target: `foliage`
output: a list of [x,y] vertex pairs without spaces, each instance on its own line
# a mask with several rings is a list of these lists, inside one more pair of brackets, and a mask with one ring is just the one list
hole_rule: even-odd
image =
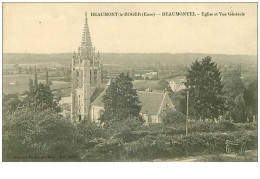
[[186,119],[185,115],[181,112],[176,111],[171,109],[168,109],[162,112],[160,117],[161,117],[163,123],[166,124],[171,124],[175,125],[184,124],[186,120]]
[[[169,95],[171,99],[174,103],[175,105],[175,109],[178,111],[183,112],[181,113],[186,114],[187,112],[187,98],[186,91],[184,90],[179,90],[181,91],[169,93]],[[189,112],[191,111],[189,108]]]
[[[237,131],[241,129],[247,129],[247,128],[241,127],[241,124],[240,127],[229,121],[225,121],[211,122],[195,121],[193,122],[189,122],[188,125],[188,129],[189,133],[206,133],[217,132],[221,131],[222,132],[233,131]],[[161,134],[174,136],[173,135],[185,134],[186,132],[186,125],[184,124],[175,125],[167,124],[169,125],[161,124],[156,124],[158,125],[145,126],[141,126],[143,127],[138,130],[144,134],[156,135]],[[256,129],[253,127],[248,127],[249,130],[250,129]]]
[[3,99],[2,101],[3,105],[2,103],[3,109],[3,113],[13,113],[19,106],[21,102],[21,100],[19,100],[17,95],[15,94],[9,94],[7,95],[3,94]]
[[225,113],[226,118],[233,118],[231,119],[235,121],[233,122],[246,122],[246,114],[245,103],[243,97],[243,93],[245,89],[245,86],[241,78],[241,73],[235,69],[224,76],[223,80],[224,84],[225,100],[226,115]]
[[36,111],[36,113],[28,108],[24,108],[16,111],[12,114],[5,115],[5,119],[3,122],[3,160],[14,160],[18,161],[22,159],[25,160],[42,160],[58,160],[68,156],[76,156],[76,150],[73,137],[74,129],[72,124],[67,120],[63,118],[58,114],[53,111],[49,110],[41,111]]
[[225,153],[225,140],[240,140],[247,137],[247,145],[248,149],[253,149],[257,148],[257,124],[252,123],[242,124],[235,124],[229,121],[207,122],[189,122],[189,135],[185,136],[185,125],[181,124],[177,125],[154,124],[149,126],[144,126],[142,120],[138,118],[131,118],[121,121],[109,121],[102,126],[91,123],[84,123],[72,124],[68,119],[64,119],[54,111],[49,110],[32,112],[29,108],[24,108],[7,115],[3,121],[3,161],[59,161],[63,160],[70,161],[119,161],[138,160],[138,161],[178,157],[194,155]]
[[140,117],[133,118],[132,116],[132,118],[128,118],[122,121],[110,121],[106,123],[105,123],[104,127],[107,131],[111,137],[118,138],[122,140],[124,142],[130,142],[139,138],[133,134],[133,132],[138,130],[143,124],[144,122],[142,118]]
[[243,96],[244,98],[245,105],[247,113],[247,116],[252,119],[253,114],[254,115],[256,115],[258,114],[257,110],[258,112],[258,103],[257,105],[258,99],[258,94],[257,89],[258,83],[257,85],[257,80],[254,80],[253,82],[249,84],[249,85],[244,92]]
[[234,100],[234,107],[230,110],[232,119],[234,119],[234,122],[246,122],[247,117],[246,114],[245,105],[244,101],[243,96],[241,93],[240,95],[236,96]]
[[104,119],[108,121],[111,120],[121,120],[125,119],[129,117],[138,117],[140,112],[141,108],[140,102],[137,95],[137,91],[133,88],[132,78],[129,75],[129,73],[126,74],[122,73],[113,81],[112,80],[110,85],[106,91],[106,93],[103,97],[104,106],[104,110],[105,110],[103,114],[105,117]]
[[235,97],[243,93],[245,89],[245,86],[241,78],[241,73],[237,70],[233,70],[228,73],[224,75],[223,80],[224,86],[223,91],[226,93],[224,94],[234,98]]
[[37,108],[43,110],[49,109],[54,110],[57,112],[60,112],[61,110],[61,109],[58,105],[57,101],[54,100],[54,96],[51,90],[49,84],[45,85],[41,83],[38,84],[36,79],[35,84],[33,84],[33,82],[30,78],[29,83],[29,91],[25,100],[24,101],[25,105],[26,105],[29,107]]
[[186,76],[187,81],[184,85],[189,89],[190,95],[190,105],[194,110],[194,114],[196,118],[201,118],[203,119],[208,118],[212,119],[213,118],[218,118],[221,113],[222,113],[224,108],[222,94],[223,96],[223,86],[221,83],[221,79],[220,72],[216,64],[211,61],[211,57],[207,56],[200,61],[197,60],[193,62]]
[[86,153],[84,157],[83,156],[83,160],[90,161],[119,161],[122,156],[124,151],[124,147],[122,143],[119,139],[118,139],[111,138],[107,140],[101,139],[99,140],[94,147],[86,151]]
[[236,124],[237,131],[238,130],[257,130],[258,128],[258,124],[256,123],[240,123]]
[[159,159],[165,158],[186,157],[192,155],[210,154],[225,153],[225,140],[242,140],[243,138],[247,138],[247,145],[248,149],[257,149],[257,134],[255,131],[253,132],[238,131],[240,132],[222,133],[199,133],[186,136],[177,136],[155,135],[148,135],[138,140],[131,143],[126,144],[125,149],[126,156],[130,159],[149,160]]
[[169,82],[163,79],[161,80],[159,80],[158,83],[158,88],[157,89],[159,90],[168,91],[170,94],[172,91],[170,87]]

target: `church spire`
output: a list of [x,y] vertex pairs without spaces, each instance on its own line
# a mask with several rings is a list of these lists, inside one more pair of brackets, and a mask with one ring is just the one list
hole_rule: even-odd
[[85,14],[85,23],[83,31],[82,42],[82,48],[84,49],[91,50],[92,48],[92,44],[91,40],[90,33],[88,25],[87,12]]

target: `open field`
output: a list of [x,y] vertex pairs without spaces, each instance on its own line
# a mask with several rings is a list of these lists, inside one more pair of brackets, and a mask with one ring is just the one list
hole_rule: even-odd
[[159,87],[158,84],[159,80],[134,80],[133,85],[134,83],[134,88],[136,88],[138,90],[143,90],[147,88],[149,88],[153,90],[154,90]]
[[[16,94],[16,93],[20,94],[29,89],[29,79],[34,79],[34,75],[22,74],[13,75],[3,75],[3,93],[6,94]],[[51,89],[55,89],[67,88],[71,86],[70,82],[56,81],[52,81]],[[16,81],[17,83],[12,85],[11,86],[10,81]],[[45,80],[38,80],[38,82],[45,83]]]
[[179,82],[183,80],[186,80],[186,76],[178,76],[165,80],[169,82],[173,80],[178,83]]

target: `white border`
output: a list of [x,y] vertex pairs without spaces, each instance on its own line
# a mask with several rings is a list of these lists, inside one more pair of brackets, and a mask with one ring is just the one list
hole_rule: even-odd
[[[171,178],[188,178],[192,179],[196,178],[203,179],[201,178],[214,179],[224,179],[228,178],[231,179],[260,178],[260,165],[258,162],[246,163],[226,163],[228,162],[218,163],[214,162],[210,163],[206,162],[202,163],[192,163],[170,162],[159,162],[153,163],[141,162],[109,163],[67,162],[63,162],[49,163],[51,162],[41,163],[36,162],[32,163],[22,162],[18,163],[13,162],[0,162],[0,178],[22,178],[31,179],[40,178],[38,179],[61,178],[63,179],[68,178],[72,179],[87,178],[114,178],[112,179],[119,178],[121,179],[126,178],[132,178],[130,179],[139,178],[154,178],[158,179]],[[199,2],[227,2],[225,1],[210,1],[200,0]],[[91,2],[109,2],[102,0],[97,0]],[[247,2],[245,1],[237,1],[231,0],[228,2]],[[2,140],[2,127],[0,130],[0,137]],[[119,1],[122,2],[140,2],[138,1]],[[159,1],[144,1],[141,2],[161,2]],[[56,1],[59,2],[72,2],[68,0],[63,1]],[[182,2],[195,2],[193,1],[183,0]],[[2,99],[1,101],[1,117],[2,115]],[[8,0],[7,2],[18,2],[16,1]],[[26,1],[29,2],[42,2],[40,1]],[[2,141],[0,152],[2,154]],[[1,86],[2,84],[2,72],[1,74]],[[166,2],[177,2],[175,1],[163,1]],[[80,0],[76,2],[87,2]],[[53,2],[49,0],[43,2]],[[1,44],[1,53],[2,51],[2,42]],[[248,1],[251,2],[259,2],[257,1]],[[2,93],[2,85],[1,87],[1,95]],[[2,3],[1,5],[1,12],[2,10]],[[2,18],[2,12],[1,14],[1,20]],[[2,28],[2,22],[1,24],[1,30]],[[0,158],[2,160],[2,156]],[[258,18],[259,20],[259,13]]]

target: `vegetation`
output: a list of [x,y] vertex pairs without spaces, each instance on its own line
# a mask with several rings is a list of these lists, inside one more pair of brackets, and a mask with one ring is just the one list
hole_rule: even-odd
[[[256,123],[241,123],[246,121],[246,117],[252,118],[252,115],[257,115],[257,81],[251,82],[248,86],[244,85],[237,72],[228,73],[221,82],[220,73],[215,63],[211,61],[210,57],[206,57],[201,62],[197,61],[193,63],[187,75],[187,83],[190,93],[190,118],[206,118],[213,119],[225,112],[225,118],[216,122],[210,121],[189,121],[188,126],[189,132],[186,136],[185,120],[186,106],[186,91],[171,94],[171,99],[180,99],[175,108],[181,112],[167,110],[161,114],[162,123],[145,125],[143,120],[139,115],[141,105],[129,74],[122,74],[112,82],[104,97],[105,110],[101,118],[104,123],[100,125],[84,122],[75,124],[71,123],[68,118],[63,117],[59,114],[60,110],[50,88],[49,83],[44,84],[38,83],[38,79],[29,82],[29,90],[25,99],[19,99],[17,95],[3,95],[3,161],[148,161],[159,159],[205,155],[211,155],[210,161],[223,161],[223,153],[225,153],[225,140],[240,141],[246,142],[247,150],[257,149],[257,133],[258,127]],[[168,90],[168,83],[162,79],[159,83],[162,89]],[[252,157],[245,160],[250,161],[256,159]],[[102,90],[96,90],[96,96]],[[231,117],[235,123],[230,120],[224,120]]]
[[235,69],[224,76],[224,85],[225,99],[226,113],[225,115],[227,119],[231,118],[235,122],[246,122],[247,117],[246,116],[246,112],[245,105],[243,97],[243,93],[245,90],[245,86],[241,78],[241,73]]
[[252,121],[253,115],[254,115],[256,119],[258,112],[258,90],[257,92],[258,87],[257,80],[252,81],[249,85],[245,90],[243,94],[244,101],[246,110],[247,117]]
[[193,116],[198,119],[201,118],[201,119],[210,118],[210,119],[217,118],[222,114],[224,107],[223,105],[224,101],[222,97],[223,93],[223,85],[221,82],[221,74],[216,64],[211,61],[211,57],[207,56],[200,61],[196,60],[191,66],[186,77],[187,81],[184,85],[189,89],[190,95],[190,105],[194,110]]
[[58,160],[63,158],[63,156],[76,156],[76,149],[74,143],[73,125],[67,120],[62,118],[60,115],[53,111],[48,109],[43,111],[41,110],[34,111],[29,108],[24,108],[21,110],[16,110],[13,114],[9,114],[4,116],[3,125],[3,156],[4,160],[13,160],[17,161],[26,160]]
[[171,109],[169,109],[167,110],[160,114],[162,115],[160,116],[163,123],[166,124],[172,124],[177,125],[184,124],[186,120],[186,119],[185,115],[181,112],[175,111]]
[[132,78],[129,75],[129,73],[126,74],[122,73],[113,81],[112,80],[110,85],[106,91],[106,93],[103,98],[104,106],[105,111],[104,111],[102,119],[107,121],[112,120],[121,120],[125,119],[129,117],[138,117],[140,112],[141,108],[140,102],[137,95],[137,91],[133,88]]
[[27,108],[23,108],[22,110],[6,115],[3,122],[3,160],[6,161],[104,161],[144,161],[157,159],[181,157],[185,157],[193,155],[216,154],[225,153],[225,140],[242,140],[247,139],[247,149],[257,149],[257,124],[236,124],[226,121],[216,123],[212,122],[195,122],[189,123],[189,135],[185,135],[185,125],[164,125],[166,124],[148,126],[144,126],[140,121],[131,119],[117,122],[112,120],[110,124],[102,126],[90,123],[81,123],[74,125],[64,118],[54,112],[49,110],[33,112]]
[[41,110],[49,109],[53,110],[57,112],[61,112],[61,108],[58,105],[57,101],[55,100],[54,99],[54,95],[53,95],[49,85],[47,84],[45,85],[41,83],[38,84],[37,80],[37,76],[36,75],[33,85],[33,82],[30,78],[29,83],[29,92],[27,93],[27,97],[23,100],[24,105],[33,108],[37,108]]

